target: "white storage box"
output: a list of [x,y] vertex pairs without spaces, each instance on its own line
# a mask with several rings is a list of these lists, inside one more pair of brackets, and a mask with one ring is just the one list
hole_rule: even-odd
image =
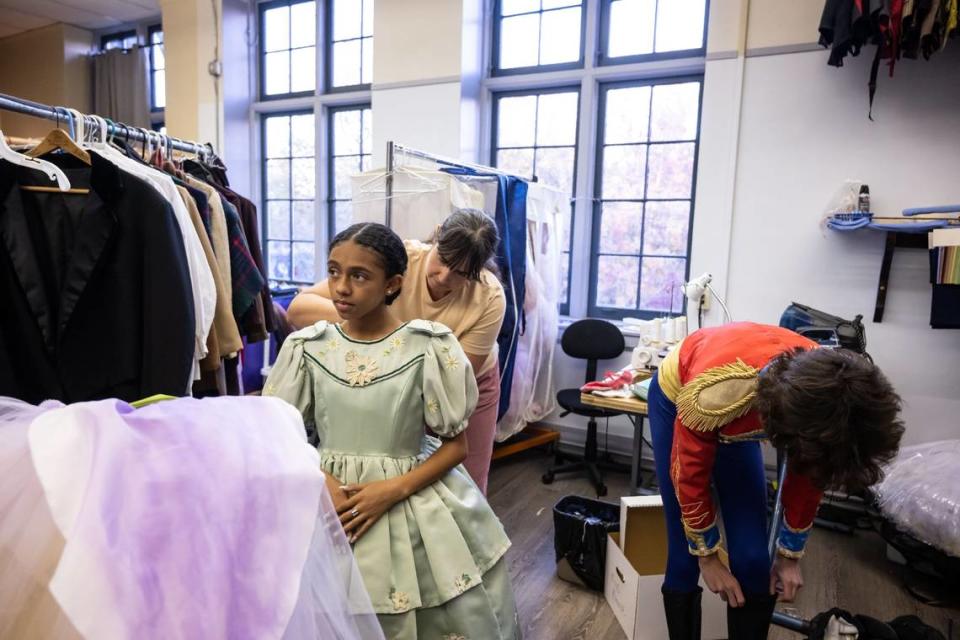
[[[661,592],[667,555],[666,530],[660,496],[634,496],[621,499],[621,532],[610,534],[607,543],[605,582],[605,597],[615,614],[627,637],[632,640],[662,640],[668,636]],[[702,601],[702,639],[717,640],[727,637],[726,624],[726,604],[717,596],[707,591],[701,579],[700,585],[704,590]]]

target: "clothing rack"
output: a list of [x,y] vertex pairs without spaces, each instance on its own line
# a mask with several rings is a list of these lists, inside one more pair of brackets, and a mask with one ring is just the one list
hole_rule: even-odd
[[[191,141],[187,141],[159,133],[114,122],[107,120],[107,135],[119,137],[125,140],[150,143],[159,141],[168,151],[174,149],[203,157],[212,152],[212,147]],[[75,113],[64,107],[50,106],[6,94],[0,93],[0,109],[58,122],[64,121],[70,128],[72,133],[75,128]],[[82,114],[84,121],[93,123],[94,127],[98,126],[95,120],[88,120],[89,116]]]

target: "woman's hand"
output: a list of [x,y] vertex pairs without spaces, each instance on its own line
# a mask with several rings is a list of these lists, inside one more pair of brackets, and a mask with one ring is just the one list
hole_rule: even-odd
[[349,498],[340,504],[337,509],[342,524],[351,544],[355,543],[366,532],[391,508],[405,498],[400,483],[395,479],[389,479],[363,484],[347,485],[341,488]]
[[343,489],[343,483],[330,474],[325,474],[325,479],[326,485],[331,497],[334,506],[338,513],[340,512],[341,505],[347,501],[349,497]]
[[779,593],[779,601],[792,602],[803,585],[803,580],[798,559],[787,558],[778,554],[771,569],[770,588],[770,594]]
[[717,594],[730,606],[736,608],[744,604],[745,599],[739,583],[726,566],[722,563],[718,554],[714,553],[710,555],[699,558],[699,564],[702,577],[710,591]]

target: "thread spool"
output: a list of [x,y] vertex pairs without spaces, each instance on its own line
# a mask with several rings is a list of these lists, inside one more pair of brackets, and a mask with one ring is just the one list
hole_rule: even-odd
[[667,344],[671,344],[676,342],[675,333],[675,323],[673,318],[665,318],[663,323],[664,327],[663,336],[664,340]]

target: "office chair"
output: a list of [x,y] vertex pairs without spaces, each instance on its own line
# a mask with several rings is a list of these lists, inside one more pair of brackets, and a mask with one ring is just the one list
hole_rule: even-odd
[[[559,415],[563,417],[571,413],[589,418],[584,453],[573,462],[562,463],[563,457],[558,451],[556,463],[541,477],[544,484],[552,483],[556,474],[580,471],[585,471],[596,490],[598,497],[606,495],[607,489],[603,481],[603,470],[628,471],[629,465],[617,463],[609,459],[599,459],[597,453],[597,418],[608,418],[623,414],[619,411],[607,410],[582,403],[580,399],[581,393],[579,388],[561,389],[557,394],[557,401],[564,411]],[[620,356],[625,348],[625,341],[619,328],[607,321],[595,319],[583,319],[575,322],[565,329],[561,339],[561,347],[568,356],[587,360],[585,382],[597,381],[597,364],[599,360],[608,360]]]

